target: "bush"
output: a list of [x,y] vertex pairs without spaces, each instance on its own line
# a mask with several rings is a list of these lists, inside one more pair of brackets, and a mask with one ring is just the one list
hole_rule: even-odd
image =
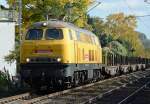
[[5,68],[4,67],[4,71],[0,71],[0,90],[7,90],[9,85],[10,79],[8,71],[7,72]]

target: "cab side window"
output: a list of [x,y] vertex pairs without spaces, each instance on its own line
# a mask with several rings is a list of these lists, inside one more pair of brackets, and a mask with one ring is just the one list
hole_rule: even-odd
[[73,40],[72,32],[69,28],[69,32],[68,30],[69,34],[70,41],[71,40]]
[[80,36],[80,32],[76,31],[76,36],[78,41],[81,41]]

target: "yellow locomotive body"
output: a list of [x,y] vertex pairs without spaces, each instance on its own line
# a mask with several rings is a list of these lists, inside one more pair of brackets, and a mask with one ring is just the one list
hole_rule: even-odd
[[44,22],[40,22],[33,24],[29,30],[28,31],[26,35],[24,35],[20,50],[21,74],[23,80],[30,84],[40,85],[42,83],[38,83],[35,81],[44,81],[41,79],[45,78],[46,79],[44,83],[48,84],[50,86],[54,86],[54,83],[58,85],[58,84],[63,85],[66,83],[78,83],[84,80],[84,81],[90,78],[98,77],[100,76],[100,72],[102,61],[102,49],[98,39],[92,32],[82,29],[79,28],[69,23],[58,21],[46,21]]
[[[49,28],[46,26],[47,27],[33,28],[38,30],[38,29],[43,31],[43,37],[42,35],[41,39],[33,40],[23,38],[23,40],[21,48],[21,63],[28,63],[27,60],[28,59],[32,62],[30,59],[31,58],[40,57],[59,58],[61,59],[61,63],[102,63],[102,50],[97,37],[92,33],[88,31],[83,30],[69,27],[61,26],[63,27],[51,27]],[[57,30],[58,28],[61,32],[62,38],[60,39],[46,39],[45,36],[47,30],[50,29],[54,29],[54,28]],[[43,22],[40,24],[44,23],[46,22]],[[40,63],[40,60],[39,61]]]

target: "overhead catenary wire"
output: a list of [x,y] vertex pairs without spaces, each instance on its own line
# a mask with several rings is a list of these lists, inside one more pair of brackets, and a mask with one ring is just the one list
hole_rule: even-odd
[[[149,17],[150,15],[150,14],[146,14],[144,15],[134,16],[137,17]],[[148,0],[144,0],[145,3],[150,4],[150,1]]]
[[[88,13],[99,5],[101,4],[101,2],[97,2],[97,4],[88,10],[87,11],[86,13]],[[76,22],[79,18],[83,16],[83,14],[77,17],[77,18],[72,21],[72,22]]]
[[101,4],[101,2],[97,2],[97,4],[88,10],[87,9],[87,13],[94,9],[95,8],[99,5]]
[[134,16],[138,18],[139,17],[150,17],[149,13],[148,15],[144,15]]
[[[150,27],[143,21],[140,17],[150,16],[150,15],[144,15],[142,16],[135,16],[137,19],[141,21],[142,24],[143,22],[143,26],[149,30]],[[125,3],[131,12],[135,15],[136,14],[131,6],[128,4],[127,0],[124,0]]]

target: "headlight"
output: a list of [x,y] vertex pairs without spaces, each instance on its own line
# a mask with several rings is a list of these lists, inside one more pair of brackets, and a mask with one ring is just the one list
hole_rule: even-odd
[[47,26],[47,23],[45,22],[44,21],[43,26]]
[[30,62],[30,58],[26,58],[26,62]]
[[60,62],[61,60],[61,58],[57,58],[57,62]]

